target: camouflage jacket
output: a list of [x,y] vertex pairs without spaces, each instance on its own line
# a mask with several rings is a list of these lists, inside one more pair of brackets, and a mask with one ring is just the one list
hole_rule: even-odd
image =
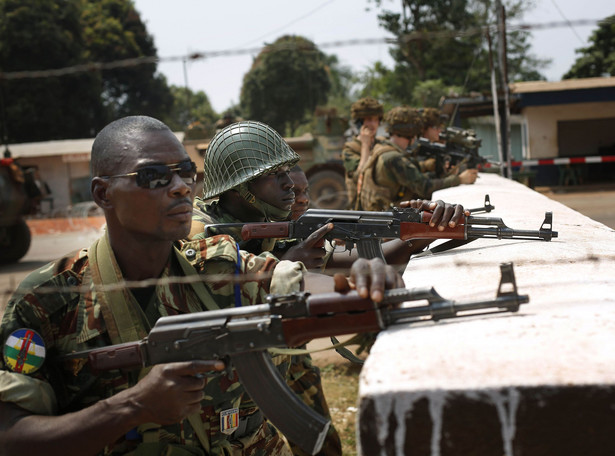
[[459,176],[450,176],[444,179],[432,178],[421,172],[415,161],[394,144],[389,142],[375,146],[372,154],[366,166],[362,190],[360,197],[360,209],[365,210],[380,211],[390,209],[391,205],[395,205],[401,201],[418,198],[425,199],[430,199],[433,192],[440,189],[459,185]]
[[[331,417],[324,393],[319,369],[312,364],[311,356],[308,354],[291,356],[290,367],[286,381],[288,385],[299,397],[305,403],[318,413],[330,419]],[[202,199],[197,197],[194,204],[192,238],[201,238],[205,236],[204,229],[206,225],[222,223],[242,223],[227,212],[215,201],[209,204],[205,204]],[[262,240],[243,241],[240,232],[242,227],[223,227],[225,228],[211,230],[217,233],[223,232],[234,237],[239,244],[241,248],[255,254],[271,251],[279,255],[298,243],[296,239]],[[341,456],[341,441],[336,429],[331,425],[321,450],[316,456]],[[296,456],[306,456],[306,453],[291,442],[292,453]]]
[[[348,209],[356,209],[357,197],[357,185],[358,175],[357,170],[361,156],[361,141],[356,137],[345,143],[342,152],[342,160],[345,171],[345,182],[348,198]],[[376,145],[384,143],[386,140],[382,137],[376,137],[372,149],[373,150]]]
[[[59,415],[84,408],[136,384],[139,370],[114,370],[95,374],[84,360],[59,361],[58,357],[64,354],[109,345],[110,338],[100,307],[100,292],[94,289],[88,249],[83,249],[34,271],[25,279],[9,302],[0,327],[0,340],[4,341],[18,328],[29,328],[40,334],[45,344],[46,358],[39,370],[29,375],[11,372],[5,360],[0,359],[0,400],[12,402],[36,414]],[[208,376],[202,403],[201,421],[210,449],[204,449],[188,420],[170,426],[157,426],[153,429],[161,447],[140,454],[187,454],[249,456],[290,455],[288,447],[272,425],[267,422],[241,386],[236,371],[230,373],[216,373]],[[268,292],[285,293],[297,290],[304,270],[301,264],[286,262],[278,274],[278,260],[268,254],[257,256],[237,251],[235,243],[225,235],[176,245],[199,274],[234,275],[238,263],[242,274],[259,274],[259,278],[249,279],[241,288],[242,305],[261,303]],[[207,309],[190,284],[158,283],[142,312],[150,325],[160,316],[183,314]],[[233,280],[218,280],[204,283],[218,308],[227,308],[235,305]],[[153,431],[137,428],[141,435],[131,432],[98,454],[133,454],[146,432]],[[228,436],[221,432],[221,412],[238,408],[239,429]],[[171,256],[161,278],[184,275],[176,255]],[[274,271],[270,281],[261,278]],[[129,293],[134,305],[141,308],[134,297]],[[113,259],[117,275],[121,278],[119,268]],[[178,448],[186,448],[189,453],[182,453]]]

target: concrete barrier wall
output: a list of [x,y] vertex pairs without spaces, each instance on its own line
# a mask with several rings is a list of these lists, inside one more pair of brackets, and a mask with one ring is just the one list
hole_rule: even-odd
[[434,199],[460,203],[469,208],[482,206],[485,194],[489,194],[495,211],[477,216],[501,217],[510,228],[538,230],[547,211],[553,211],[553,228],[560,236],[550,242],[523,240],[480,239],[450,251],[411,259],[404,276],[407,288],[433,286],[441,296],[461,302],[495,298],[500,278],[499,263],[513,262],[519,293],[529,295],[530,300],[517,314],[506,313],[400,326],[381,332],[360,375],[358,438],[360,455],[498,455],[603,455],[615,453],[615,231],[522,185],[495,175],[481,173],[476,184],[443,190],[434,194]]

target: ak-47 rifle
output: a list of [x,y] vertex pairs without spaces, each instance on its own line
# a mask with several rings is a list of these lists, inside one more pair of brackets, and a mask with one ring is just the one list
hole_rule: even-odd
[[484,203],[485,204],[481,207],[474,208],[468,209],[469,212],[473,214],[482,213],[488,213],[495,209],[495,208],[496,207],[491,204],[489,194],[485,194]]
[[386,261],[381,246],[382,240],[398,238],[402,240],[423,239],[449,239],[467,242],[480,238],[541,240],[548,241],[558,236],[558,232],[552,230],[552,212],[546,212],[544,220],[539,230],[523,230],[511,229],[499,218],[491,217],[463,216],[455,228],[445,227],[444,231],[439,231],[437,225],[432,227],[428,224],[433,213],[410,208],[395,208],[386,212],[309,209],[296,220],[285,222],[253,223],[244,223],[240,234],[244,240],[260,238],[287,238],[303,240],[325,224],[332,223],[334,228],[323,237],[327,240],[340,239],[345,241],[346,250],[350,250],[356,245],[360,258],[371,258],[378,257]]
[[[383,301],[379,303],[360,297],[356,292],[313,294],[302,292],[279,296],[269,295],[266,304],[164,317],[159,319],[146,338],[139,341],[109,346],[66,355],[61,358],[87,358],[94,371],[124,368],[137,368],[164,363],[193,360],[223,360],[234,367],[244,388],[269,420],[291,441],[312,455],[320,450],[330,422],[303,403],[287,385],[271,361],[268,349],[298,346],[314,338],[368,332],[377,332],[390,326],[497,312],[516,312],[521,304],[530,302],[528,295],[518,295],[512,263],[500,264],[501,278],[496,298],[492,300],[458,303],[443,298],[432,288],[398,289],[385,291]],[[400,307],[401,302],[426,301],[424,305]]]

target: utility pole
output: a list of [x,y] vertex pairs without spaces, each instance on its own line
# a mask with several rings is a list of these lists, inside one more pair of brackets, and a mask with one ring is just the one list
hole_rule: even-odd
[[502,126],[500,118],[499,104],[496,73],[493,57],[491,35],[489,29],[487,29],[486,36],[487,36],[490,73],[491,88],[495,129],[498,151],[498,160],[501,165],[500,168],[500,174],[505,177],[504,157],[505,158],[503,147],[502,136],[501,132]]
[[510,97],[508,81],[507,54],[506,23],[506,14],[505,9],[500,0],[495,1],[497,12],[499,37],[498,38],[498,55],[501,85],[504,96],[504,108],[502,117],[503,127],[501,131],[503,135],[502,141],[503,151],[503,160],[502,164],[504,173],[503,176],[512,179],[511,156],[511,142],[510,138],[511,134],[510,117]]

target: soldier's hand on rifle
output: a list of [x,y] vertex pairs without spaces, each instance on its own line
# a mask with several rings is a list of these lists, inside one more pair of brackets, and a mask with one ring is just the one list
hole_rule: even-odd
[[422,211],[427,211],[432,212],[432,216],[429,225],[433,227],[438,225],[438,230],[441,231],[447,227],[454,228],[459,222],[463,215],[468,216],[470,215],[470,211],[464,209],[463,205],[446,203],[441,200],[433,201],[423,200],[418,200],[402,201],[399,206],[403,208],[410,207]]
[[301,261],[305,265],[307,269],[313,269],[321,267],[326,253],[324,246],[324,236],[333,228],[333,224],[329,223],[324,225],[314,232],[303,241],[297,245],[290,248],[288,250],[285,254],[281,256],[281,259],[293,261]]
[[435,172],[436,170],[436,165],[437,163],[435,158],[427,158],[427,159],[420,163],[422,172]]
[[478,176],[478,170],[476,169],[466,169],[466,170],[462,172],[459,176],[461,184],[473,184],[476,180]]
[[390,265],[388,265],[378,258],[374,258],[370,260],[360,258],[355,261],[351,267],[349,276],[346,277],[341,274],[335,274],[334,278],[335,282],[335,291],[340,292],[345,292],[355,288],[360,296],[366,298],[368,297],[375,302],[381,302],[384,296],[384,290],[403,287],[405,286],[401,275]]
[[[130,401],[126,401],[135,407],[136,424],[148,422],[155,422],[163,425],[178,423],[191,414],[200,412],[201,408],[200,403],[203,398],[203,390],[206,380],[200,375],[213,370],[223,370],[225,366],[222,361],[197,360],[197,361],[177,362],[157,365],[152,368],[150,372],[133,387],[126,391],[130,391]],[[121,395],[117,395],[106,400],[113,401]]]

